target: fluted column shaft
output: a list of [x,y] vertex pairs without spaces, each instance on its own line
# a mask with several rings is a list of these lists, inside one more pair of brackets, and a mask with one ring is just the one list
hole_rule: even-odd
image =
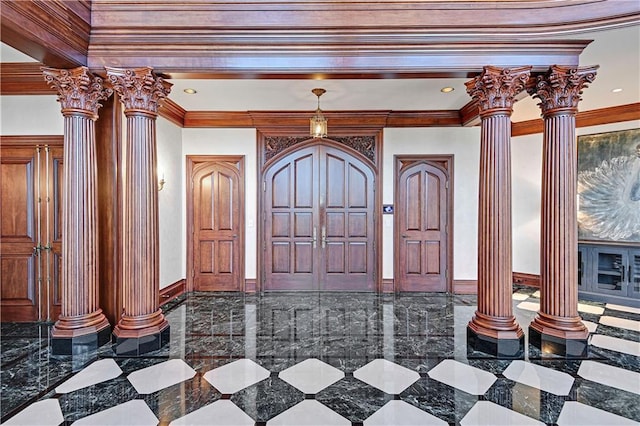
[[511,155],[510,151],[511,123],[510,118],[515,95],[522,91],[529,76],[530,67],[503,69],[487,66],[482,74],[466,84],[468,92],[479,104],[481,120],[481,135],[478,242],[478,308],[468,327],[468,348],[503,357],[520,357],[523,352],[524,335],[512,312],[512,252],[511,215]]
[[[97,223],[97,167],[95,137],[95,122],[99,106],[99,101],[109,96],[112,91],[103,88],[101,79],[92,75],[85,66],[70,70],[62,70],[50,68],[42,68],[45,80],[58,91],[58,99],[61,104],[64,121],[64,152],[62,199],[62,299],[61,314],[52,330],[52,338],[57,339],[72,339],[76,337],[97,333],[109,327],[109,323],[99,307]],[[71,353],[70,341],[69,345],[53,344],[54,352]]]
[[[540,310],[530,326],[530,343],[548,352],[564,355],[586,355],[586,342],[589,332],[582,322],[577,310],[578,295],[577,274],[577,152],[575,128],[575,118],[582,88],[595,78],[596,67],[578,69],[553,65],[547,74],[539,76],[529,84],[528,91],[535,97],[540,99],[544,122],[543,151],[541,233],[541,267]],[[583,343],[571,343],[566,340],[577,340]]]
[[168,341],[168,324],[159,306],[159,249],[157,168],[156,147],[156,121],[159,102],[169,93],[170,84],[153,74],[151,67],[132,69],[107,68],[107,76],[123,102],[127,119],[127,136],[124,145],[123,195],[122,275],[123,313],[113,332],[116,342],[116,353],[139,354],[158,349]]
[[[481,314],[498,318],[512,318],[511,297],[512,271],[511,196],[511,152],[510,148],[511,124],[510,111],[498,111],[482,116],[480,164],[478,251],[478,310]],[[509,324],[506,329],[511,329],[513,325]]]

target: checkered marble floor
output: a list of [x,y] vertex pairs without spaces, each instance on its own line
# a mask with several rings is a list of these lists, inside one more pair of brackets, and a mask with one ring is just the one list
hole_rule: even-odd
[[[577,361],[544,356],[529,346],[524,360],[499,360],[466,351],[466,326],[475,310],[475,296],[442,295],[302,294],[296,293],[258,296],[194,293],[167,308],[166,314],[171,326],[171,344],[164,349],[140,358],[117,358],[107,345],[89,359],[52,358],[48,353],[48,326],[2,324],[1,412],[3,424],[38,425],[338,425],[601,425],[638,425],[640,420],[640,309],[581,301],[580,312],[592,333],[589,358]],[[513,294],[515,316],[524,329],[533,318],[540,300],[532,289],[520,288]]]

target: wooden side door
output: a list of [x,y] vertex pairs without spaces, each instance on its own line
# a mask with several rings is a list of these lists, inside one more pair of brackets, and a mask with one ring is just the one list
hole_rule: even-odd
[[263,290],[318,290],[319,267],[318,250],[320,233],[319,224],[319,150],[318,146],[310,146],[297,151],[279,160],[270,167],[264,176],[263,191],[264,220],[263,263]]
[[374,291],[376,287],[375,276],[375,242],[374,200],[375,176],[372,169],[356,157],[342,150],[328,146],[322,146],[319,155],[321,183],[320,188],[320,205],[321,213],[320,220],[322,257],[320,283],[320,290]]
[[192,177],[192,265],[194,289],[202,291],[242,291],[244,287],[244,182],[243,159],[235,157],[231,158],[217,157],[213,160],[197,163],[193,168]]
[[439,167],[426,161],[417,160],[405,162],[401,167],[396,182],[396,241],[397,253],[395,266],[396,291],[420,291],[443,292],[447,291],[447,224],[448,214],[447,173]]
[[41,281],[42,272],[37,249],[40,245],[41,233],[39,218],[40,196],[39,187],[41,167],[39,149],[32,147],[2,147],[1,168],[1,238],[0,243],[1,257],[1,321],[35,321],[41,319]]
[[47,251],[45,256],[47,257],[46,261],[47,293],[46,298],[47,302],[48,316],[50,320],[57,320],[61,312],[62,298],[62,219],[63,193],[63,147],[49,147],[47,158],[47,215],[47,229],[45,230]]

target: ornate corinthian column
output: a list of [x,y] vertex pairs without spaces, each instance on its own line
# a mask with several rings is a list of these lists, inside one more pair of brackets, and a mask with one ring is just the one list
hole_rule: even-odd
[[597,66],[585,68],[573,68],[553,65],[547,73],[531,80],[528,89],[530,94],[541,100],[540,105],[544,122],[543,151],[541,237],[541,302],[539,311],[529,328],[529,342],[543,352],[571,357],[587,355],[587,340],[589,333],[577,313],[577,153],[575,129],[575,118],[582,88],[595,79]]
[[125,161],[123,172],[123,200],[122,271],[123,313],[113,332],[117,354],[137,355],[159,349],[169,341],[169,325],[159,307],[159,262],[157,162],[156,155],[156,120],[159,103],[169,94],[171,84],[154,75],[150,67],[131,69],[107,68],[107,76],[125,106],[124,112],[127,119],[127,135],[123,150]]
[[467,329],[468,351],[481,351],[498,357],[513,358],[523,357],[524,351],[524,335],[512,312],[511,166],[510,142],[511,134],[511,115],[515,96],[523,90],[529,78],[531,67],[505,69],[487,66],[480,76],[466,83],[468,94],[479,103],[481,122],[481,133],[478,250],[478,308]]
[[64,152],[63,181],[62,232],[62,313],[52,329],[51,353],[59,355],[70,355],[97,348],[109,341],[110,325],[99,307],[97,225],[97,167],[95,137],[95,121],[98,116],[99,101],[107,98],[113,92],[109,89],[104,89],[100,78],[92,75],[85,66],[69,70],[42,67],[46,82],[57,91],[64,120]]

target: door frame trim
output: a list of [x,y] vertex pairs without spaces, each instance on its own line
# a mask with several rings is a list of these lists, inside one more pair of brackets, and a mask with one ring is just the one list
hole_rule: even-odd
[[[400,206],[399,193],[399,178],[405,162],[423,162],[440,169],[447,177],[447,209],[446,213],[447,221],[447,225],[445,229],[447,234],[447,248],[446,252],[447,258],[446,262],[447,270],[445,276],[447,293],[454,293],[453,278],[453,237],[454,229],[453,225],[454,189],[454,154],[447,155],[394,155],[394,206]],[[397,255],[399,252],[400,244],[398,232],[399,226],[399,215],[394,213],[394,240],[393,244],[394,256],[394,278],[393,291],[398,292],[399,280],[399,259]],[[398,209],[394,211],[397,213]]]
[[[382,280],[382,219],[381,215],[382,209],[382,188],[381,169],[382,155],[379,154],[383,145],[383,134],[381,130],[369,131],[358,129],[345,129],[344,132],[324,138],[314,138],[310,137],[284,150],[269,160],[265,160],[264,154],[266,147],[265,138],[269,136],[285,136],[296,137],[300,134],[283,131],[275,132],[257,131],[257,154],[258,159],[257,166],[258,170],[257,177],[258,198],[257,243],[257,266],[255,291],[260,292],[264,291],[264,268],[263,270],[265,240],[264,235],[264,191],[262,191],[265,174],[268,167],[283,156],[288,155],[300,148],[316,144],[322,144],[334,147],[355,156],[371,166],[375,178],[374,191],[374,259],[376,263],[374,268],[375,292],[381,294],[383,289]],[[375,141],[375,162],[366,157],[356,150],[333,140],[332,136],[336,137],[355,136],[373,136]]]
[[241,183],[239,202],[240,225],[238,242],[240,250],[239,251],[239,285],[242,292],[245,292],[245,252],[246,248],[245,239],[245,216],[246,216],[244,199],[245,191],[245,155],[186,155],[186,162],[185,184],[186,200],[186,242],[187,246],[186,285],[185,291],[190,292],[194,291],[194,273],[193,242],[194,230],[193,215],[194,209],[193,184],[192,179],[194,173],[200,164],[211,162],[224,162],[229,163],[234,162],[238,163],[238,171]]

